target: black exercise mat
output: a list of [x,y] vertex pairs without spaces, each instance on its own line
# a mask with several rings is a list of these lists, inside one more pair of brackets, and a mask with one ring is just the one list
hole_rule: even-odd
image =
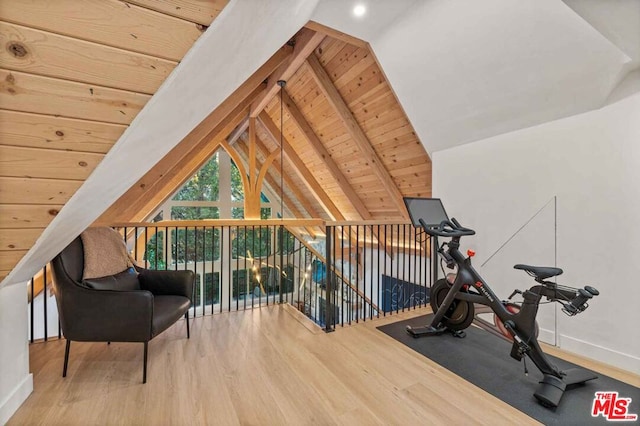
[[[429,315],[378,327],[378,329],[468,381],[546,425],[573,425],[606,424],[610,423],[601,415],[595,418],[591,414],[595,392],[618,392],[618,398],[633,398],[628,408],[628,413],[640,415],[640,388],[635,387],[598,373],[597,379],[566,389],[558,408],[548,409],[539,404],[533,395],[543,375],[527,357],[528,377],[524,373],[523,364],[510,357],[511,344],[505,340],[479,328],[469,327],[465,338],[457,338],[450,334],[415,338],[406,333],[406,325],[421,326],[430,323]],[[578,366],[549,355],[552,362],[563,370]],[[617,421],[613,424],[640,424],[640,418],[634,422]],[[465,402],[459,401],[462,407]]]

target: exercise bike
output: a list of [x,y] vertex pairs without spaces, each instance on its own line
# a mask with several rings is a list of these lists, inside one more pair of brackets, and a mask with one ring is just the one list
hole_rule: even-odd
[[438,254],[449,269],[457,269],[455,276],[439,280],[432,286],[430,300],[434,315],[430,324],[420,327],[407,326],[407,332],[414,337],[432,336],[450,332],[459,337],[464,337],[464,330],[473,322],[475,314],[475,304],[488,306],[494,314],[498,325],[513,342],[510,356],[520,362],[527,355],[544,376],[534,396],[544,407],[557,407],[567,386],[579,384],[598,378],[591,371],[575,368],[562,371],[552,364],[542,350],[537,340],[537,324],[535,319],[541,299],[545,296],[548,301],[557,302],[563,305],[562,311],[569,316],[577,315],[587,309],[589,300],[600,293],[590,285],[580,289],[558,285],[548,280],[563,273],[562,269],[553,267],[542,267],[518,264],[513,268],[525,271],[538,283],[525,291],[515,290],[509,299],[519,293],[524,300],[520,305],[509,300],[501,301],[470,263],[474,253],[470,249],[465,257],[459,250],[461,237],[475,235],[475,230],[463,227],[455,218],[449,219],[440,200],[411,198],[404,200],[413,222],[418,223],[427,234],[436,237],[451,238],[437,249]]

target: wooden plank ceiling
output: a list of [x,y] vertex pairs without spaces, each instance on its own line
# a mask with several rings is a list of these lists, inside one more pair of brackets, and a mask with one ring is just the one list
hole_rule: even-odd
[[[218,149],[226,149],[251,179],[263,181],[276,194],[283,192],[286,209],[295,217],[343,220],[405,219],[401,196],[429,196],[431,192],[431,162],[366,43],[311,22],[282,48],[137,183],[104,213],[98,223],[112,223],[145,220]],[[86,179],[199,36],[221,11],[228,0],[203,1],[197,0],[138,0],[125,2],[114,0],[46,0],[5,2],[0,10],[0,38],[4,48],[0,53],[0,280],[4,278],[31,246],[61,208]],[[280,130],[282,109],[284,162],[280,162]],[[269,166],[266,173],[258,174],[265,161]],[[279,80],[287,80],[281,95]],[[282,168],[284,189],[280,187]]]

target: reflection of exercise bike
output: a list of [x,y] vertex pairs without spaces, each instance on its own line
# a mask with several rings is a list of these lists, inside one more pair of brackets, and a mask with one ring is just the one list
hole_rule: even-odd
[[567,386],[582,383],[597,378],[592,372],[577,368],[562,371],[550,362],[537,342],[537,325],[535,320],[541,298],[563,304],[562,311],[572,317],[588,308],[587,301],[600,293],[589,285],[582,289],[560,286],[547,280],[562,273],[560,268],[515,265],[516,269],[525,270],[538,284],[523,292],[516,290],[512,295],[521,294],[524,300],[522,304],[500,301],[471,264],[472,250],[466,258],[459,250],[461,237],[474,235],[476,231],[463,227],[453,217],[450,221],[439,199],[404,199],[413,222],[419,224],[427,234],[437,237],[450,237],[450,241],[442,244],[437,251],[449,269],[457,268],[457,273],[452,283],[444,279],[438,280],[431,289],[431,305],[434,311],[434,316],[430,324],[423,327],[407,327],[408,333],[415,337],[438,335],[448,331],[459,337],[464,337],[464,331],[474,319],[474,304],[488,306],[499,320],[497,325],[501,325],[512,338],[513,344],[510,356],[519,361],[528,356],[543,374],[543,379],[534,395],[543,406],[557,407]]

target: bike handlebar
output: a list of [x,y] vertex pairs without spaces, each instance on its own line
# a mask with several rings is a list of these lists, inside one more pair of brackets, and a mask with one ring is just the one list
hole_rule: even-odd
[[461,226],[459,222],[454,218],[452,218],[451,221],[447,220],[443,220],[438,226],[430,226],[425,223],[423,219],[419,219],[419,221],[426,233],[432,236],[451,237],[457,237],[464,236],[475,235],[475,231],[471,229]]

